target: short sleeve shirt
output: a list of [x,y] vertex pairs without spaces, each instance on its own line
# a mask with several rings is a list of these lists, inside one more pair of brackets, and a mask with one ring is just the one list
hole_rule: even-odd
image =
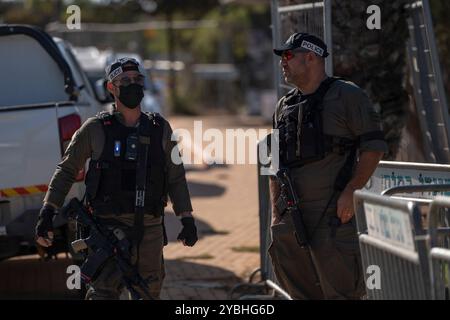
[[[324,134],[356,140],[360,136],[367,133],[382,130],[380,117],[365,92],[353,83],[342,80],[338,80],[332,83],[323,100],[323,109],[322,113]],[[334,191],[334,182],[339,171],[343,166],[348,154],[342,155],[335,153],[330,153],[322,160],[306,164],[301,167],[293,168],[291,172],[300,202],[300,206],[306,210],[315,211],[323,210]],[[377,139],[360,142],[359,151],[373,151],[388,152],[386,141]],[[283,107],[283,97],[278,103],[274,118],[275,122]],[[336,207],[336,201],[330,204],[330,208]]]

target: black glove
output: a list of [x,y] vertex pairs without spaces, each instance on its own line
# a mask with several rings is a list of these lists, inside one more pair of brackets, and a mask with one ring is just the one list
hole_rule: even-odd
[[198,239],[197,234],[197,229],[195,225],[195,222],[193,217],[185,217],[180,220],[183,226],[182,230],[176,239],[181,240],[185,240],[186,245],[191,246],[191,247],[196,243]]
[[53,218],[55,215],[55,208],[49,205],[44,205],[41,209],[38,218],[35,231],[37,237],[41,237],[48,238],[48,233],[49,231],[53,231]]

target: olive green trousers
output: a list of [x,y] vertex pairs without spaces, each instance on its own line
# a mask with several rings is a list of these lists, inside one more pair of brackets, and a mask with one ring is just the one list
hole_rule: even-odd
[[360,299],[365,293],[364,279],[356,230],[353,220],[334,229],[329,225],[328,220],[336,211],[331,208],[313,233],[312,226],[307,224],[308,233],[312,234],[311,245],[305,248],[301,248],[296,241],[295,231],[290,214],[285,214],[279,223],[271,226],[272,242],[269,248],[269,252],[276,277],[282,288],[288,292],[293,299]]
[[[138,291],[142,299],[159,299],[162,286],[165,275],[163,255],[163,228],[161,224],[150,225],[144,227],[144,235],[139,248],[139,260],[137,265],[139,273],[147,283],[147,289],[151,297],[149,297],[137,287],[133,287]],[[123,291],[124,287],[121,274],[114,259],[110,259],[105,264],[96,277],[90,284],[86,296],[86,300],[116,300],[124,297]],[[137,257],[137,252],[135,246],[132,249],[133,259],[132,263],[135,264]]]

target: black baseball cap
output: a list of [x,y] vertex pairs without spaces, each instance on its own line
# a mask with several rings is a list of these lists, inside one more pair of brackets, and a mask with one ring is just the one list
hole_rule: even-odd
[[284,51],[289,50],[293,50],[299,48],[303,49],[306,51],[311,51],[324,58],[328,56],[329,54],[327,50],[327,45],[319,38],[313,35],[306,33],[293,33],[287,40],[284,45],[277,48],[273,49],[273,51],[276,55],[281,56]]
[[139,63],[136,59],[128,57],[123,57],[125,58],[121,58],[117,59],[110,64],[105,69],[106,76],[109,81],[111,81],[115,78],[122,73],[126,71],[137,71],[142,74],[144,75],[145,74],[141,67]]

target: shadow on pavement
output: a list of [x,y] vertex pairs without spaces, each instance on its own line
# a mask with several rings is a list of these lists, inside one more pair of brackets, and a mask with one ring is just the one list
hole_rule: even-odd
[[[165,218],[165,223],[168,240],[170,242],[177,241],[177,237],[180,231],[181,231],[182,225],[179,217],[176,216],[172,213],[166,213]],[[196,218],[196,225],[198,234],[198,238],[201,239],[206,236],[225,234],[229,232],[226,230],[214,230],[208,223],[197,217]]]
[[161,298],[166,299],[176,299],[191,300],[195,299],[204,300],[227,299],[229,291],[238,283],[243,282],[235,274],[225,269],[213,266],[202,264],[200,261],[196,262],[176,259],[178,260],[165,260],[166,277],[164,281]]
[[[0,262],[0,300],[22,300],[26,299],[39,300],[72,300],[83,299],[80,290],[69,290],[66,286],[66,280],[69,275],[66,273],[67,267],[72,264],[71,258],[61,257],[57,260],[43,261],[34,255],[15,259],[11,259]],[[232,287],[242,281],[232,273],[224,269],[184,260],[165,260],[166,275],[161,299],[178,299],[182,300],[199,299],[226,299],[229,291]]]
[[190,180],[189,182],[188,180],[188,186],[191,197],[216,197],[220,196],[225,193],[226,188],[222,186],[215,184],[199,182],[194,181]]
[[196,172],[207,171],[218,168],[228,168],[228,165],[224,163],[212,163],[214,164],[206,165],[202,165],[198,166],[192,165],[185,165],[185,170],[188,172]]

